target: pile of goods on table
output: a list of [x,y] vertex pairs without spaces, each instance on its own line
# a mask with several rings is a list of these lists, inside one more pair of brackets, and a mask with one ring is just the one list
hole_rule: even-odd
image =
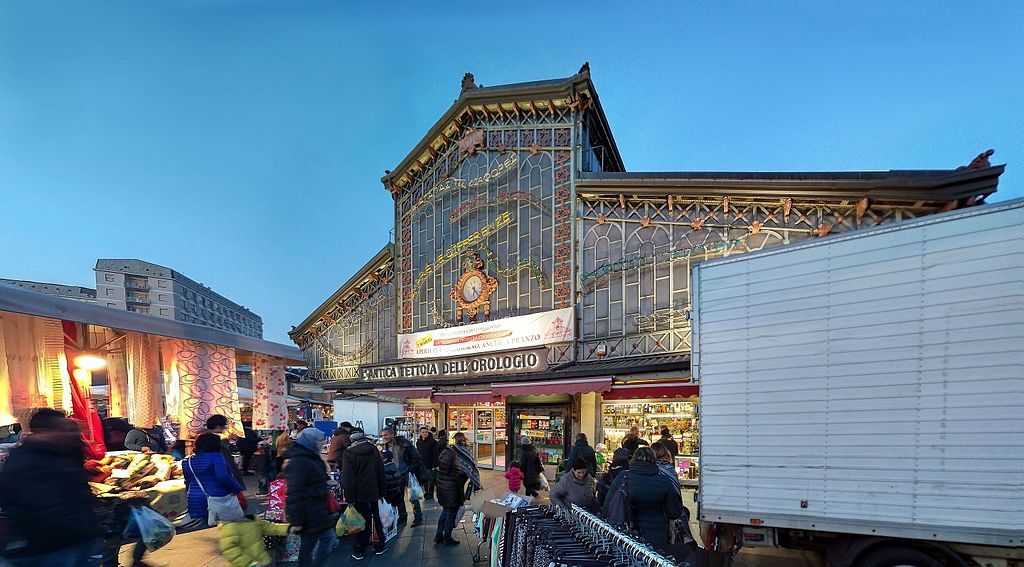
[[150,507],[173,521],[180,519],[187,511],[187,500],[184,481],[180,461],[176,461],[169,455],[128,451],[108,452],[103,459],[87,461],[85,465],[89,478],[89,485],[94,495],[103,498],[133,499],[144,498]]

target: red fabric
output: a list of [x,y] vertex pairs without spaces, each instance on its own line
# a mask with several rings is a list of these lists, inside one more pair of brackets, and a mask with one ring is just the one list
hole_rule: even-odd
[[331,514],[337,514],[341,512],[341,505],[337,498],[333,493],[329,492],[327,496],[328,502],[328,509]]
[[689,382],[663,382],[661,383],[633,384],[617,384],[612,386],[610,390],[603,395],[603,400],[645,399],[650,398],[686,398],[699,396],[699,386]]
[[432,387],[428,387],[388,388],[378,388],[374,390],[375,393],[391,397],[407,399],[426,399],[431,398],[433,391]]
[[73,343],[77,338],[77,324],[71,321],[64,320],[62,324],[65,336],[65,353],[69,373],[68,380],[72,402],[72,417],[82,424],[82,432],[88,458],[101,459],[105,455],[106,451],[101,420],[94,406],[90,397],[82,392],[74,376],[74,372],[77,368],[74,362],[74,358],[78,352]]
[[612,376],[603,376],[601,377],[594,377],[550,380],[542,381],[530,381],[506,383],[491,383],[492,391],[495,396],[516,396],[573,394],[592,392],[606,392],[612,388]]
[[489,391],[469,391],[435,392],[431,397],[431,401],[435,403],[446,403],[455,405],[466,404],[485,403],[495,401],[495,396]]

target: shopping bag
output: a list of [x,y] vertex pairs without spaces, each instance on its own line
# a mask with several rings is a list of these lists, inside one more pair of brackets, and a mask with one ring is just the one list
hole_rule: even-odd
[[174,525],[165,517],[148,507],[136,506],[131,509],[131,520],[125,531],[137,531],[147,550],[151,552],[160,548],[170,542],[175,533]]
[[539,478],[540,479],[541,489],[546,491],[550,490],[550,486],[549,482],[546,478],[546,476],[542,473]]
[[409,502],[415,502],[423,499],[424,492],[422,487],[415,475],[409,475]]
[[[398,531],[397,523],[393,523],[390,528],[385,528],[385,538],[384,543],[386,543],[397,537]],[[375,525],[371,527],[371,542],[375,544],[380,543],[380,535],[377,531]]]
[[384,499],[380,499],[378,503],[378,510],[382,525],[386,532],[397,523],[398,513],[397,508],[388,503]]
[[337,514],[341,513],[341,505],[336,495],[332,492],[328,492],[327,497],[328,509],[330,514]]
[[244,512],[236,495],[229,495],[225,496],[207,496],[208,510],[208,523],[212,526],[220,522],[229,522],[238,521],[244,519]]
[[267,519],[279,522],[285,521],[285,507],[287,486],[284,479],[276,479],[269,484],[267,509],[265,515]]
[[[631,522],[631,505],[628,490],[628,476],[623,476],[620,484],[617,490],[609,496],[605,516],[607,521],[612,525],[617,527],[628,526]],[[628,472],[622,472],[621,475],[628,475]]]
[[344,519],[345,533],[350,535],[359,533],[366,529],[366,520],[356,509],[354,505],[349,505],[342,517],[339,523]]

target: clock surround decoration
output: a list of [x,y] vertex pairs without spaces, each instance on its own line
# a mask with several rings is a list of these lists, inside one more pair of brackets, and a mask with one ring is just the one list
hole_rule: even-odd
[[457,281],[450,292],[450,297],[456,304],[456,319],[459,325],[463,323],[463,313],[467,315],[469,323],[476,322],[478,314],[482,311],[484,321],[489,320],[491,313],[491,297],[499,288],[498,279],[484,272],[484,260],[478,255],[474,255],[471,269],[466,270]]

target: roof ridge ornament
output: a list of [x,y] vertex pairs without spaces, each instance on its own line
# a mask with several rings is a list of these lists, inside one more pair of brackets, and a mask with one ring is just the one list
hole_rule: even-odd
[[590,72],[590,65],[589,61],[585,61],[584,63],[579,70],[577,74],[582,74],[586,73],[589,74]]
[[994,154],[994,149],[989,149],[979,154],[969,165],[957,168],[957,170],[966,170],[985,169],[991,167],[991,164],[988,158]]
[[474,89],[479,88],[475,82],[475,78],[473,74],[469,72],[466,72],[461,82],[461,90],[460,95],[470,90]]

